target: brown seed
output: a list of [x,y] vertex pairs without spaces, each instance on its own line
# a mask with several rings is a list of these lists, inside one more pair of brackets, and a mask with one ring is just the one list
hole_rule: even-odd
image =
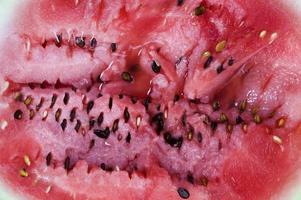
[[63,100],[64,104],[67,105],[69,101],[70,96],[68,92],[66,92],[64,97]]
[[246,110],[247,104],[247,100],[244,100],[240,102],[239,106],[239,110],[240,112],[244,112]]
[[203,6],[201,5],[197,7],[194,9],[194,15],[196,16],[200,16],[204,14],[206,10],[207,9]]
[[221,123],[224,123],[228,121],[228,116],[227,118],[226,114],[222,113],[221,112],[220,117],[219,119]]
[[214,111],[218,111],[219,110],[221,106],[219,101],[215,101],[212,103],[212,107]]
[[24,99],[24,103],[27,107],[28,106],[32,103],[33,99],[31,96],[27,96],[25,100]]
[[115,133],[118,129],[119,119],[115,119],[117,120],[114,120],[112,128],[112,132]]
[[15,95],[15,100],[20,102],[23,101],[23,94],[21,92],[17,92]]
[[279,118],[276,122],[277,129],[278,128],[283,128],[285,126],[286,120],[284,117]]
[[262,121],[262,120],[259,114],[255,114],[253,118],[253,119],[256,124],[260,124]]
[[233,125],[231,124],[227,124],[226,126],[226,130],[228,134],[231,134],[233,130]]
[[128,110],[128,107],[125,107],[123,117],[124,115],[124,120],[126,124],[128,122],[130,118],[130,114]]
[[61,124],[61,127],[63,131],[65,131],[67,124],[67,120],[65,119],[64,118]]
[[29,175],[27,171],[25,170],[27,169],[21,169],[19,172],[20,176],[23,177],[28,177]]
[[223,51],[225,49],[226,45],[226,40],[224,40],[222,41],[217,44],[215,49],[217,53],[219,53]]
[[244,133],[248,133],[247,132],[248,125],[246,124],[242,124],[242,126],[241,126]]
[[62,113],[62,109],[60,108],[59,107],[55,113],[55,119],[58,123],[60,118],[60,117]]
[[209,182],[208,178],[206,176],[202,176],[200,179],[200,185],[206,187],[207,187],[207,186]]
[[121,76],[124,81],[128,82],[132,82],[133,80],[133,79],[130,73],[128,72],[122,72]]
[[34,110],[32,109],[30,109],[29,118],[31,120],[34,118],[35,114]]
[[189,131],[187,134],[187,140],[191,141],[193,138],[193,131]]

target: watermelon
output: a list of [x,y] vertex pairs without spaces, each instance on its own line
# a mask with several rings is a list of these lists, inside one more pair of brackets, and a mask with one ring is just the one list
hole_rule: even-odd
[[300,166],[301,134],[301,96],[300,79],[301,60],[298,53],[301,49],[300,21],[296,20],[298,16],[283,1],[209,0],[204,1],[182,0],[149,1],[145,0],[107,1],[86,0],[25,1],[18,5],[1,43],[0,92],[0,176],[2,181],[18,195],[26,199],[75,199],[79,200],[124,199],[164,199],[245,200],[274,199],[293,181]]

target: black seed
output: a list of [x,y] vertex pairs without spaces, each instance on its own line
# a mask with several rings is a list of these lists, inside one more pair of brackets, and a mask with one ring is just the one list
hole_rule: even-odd
[[69,101],[70,96],[69,93],[66,92],[64,97],[63,100],[64,104],[67,105]]
[[18,110],[16,110],[14,114],[14,118],[18,120],[21,120],[23,115],[23,110],[22,112],[19,108]]
[[210,125],[212,130],[215,131],[217,128],[217,124],[218,126],[217,122],[212,121]]
[[55,94],[53,94],[51,101],[50,109],[51,107],[52,109],[55,104],[57,99],[57,95]]
[[32,109],[30,109],[30,115],[29,113],[30,120],[32,120],[35,114],[34,110]]
[[64,166],[65,170],[69,171],[71,168],[71,164],[70,166],[71,162],[70,164],[70,158],[71,157],[67,156],[64,162]]
[[236,124],[239,124],[243,122],[244,120],[240,117],[242,116],[237,116],[236,119]]
[[157,108],[156,107],[157,111],[160,111],[161,107],[161,105],[159,104],[156,106]]
[[167,133],[164,133],[164,139],[166,143],[173,147],[177,148],[181,148],[183,141],[183,137],[181,136],[177,138],[172,136],[169,132],[165,132]]
[[81,121],[79,120],[78,119],[74,128],[76,132],[78,132],[81,126]]
[[152,67],[153,72],[158,73],[160,73],[161,68],[162,67],[155,62],[157,61],[152,61],[151,67]]
[[98,117],[97,120],[98,127],[99,126],[101,126],[103,122],[104,118],[104,114],[105,113],[101,112]]
[[106,166],[105,163],[101,163],[100,168],[105,171],[106,170]]
[[159,135],[160,133],[164,128],[164,113],[161,112],[152,117],[152,124],[156,125],[155,126],[156,133]]
[[182,187],[179,187],[177,191],[180,197],[184,199],[188,199],[190,197],[190,193],[188,192],[189,191]]
[[148,96],[147,97],[144,101],[144,103],[143,103],[146,109],[147,111],[149,107],[149,105],[151,102],[151,98],[152,97]]
[[128,72],[122,72],[121,77],[124,81],[129,82],[129,83],[133,81],[133,79],[130,73]]
[[128,107],[125,107],[124,112],[123,114],[125,123],[127,123],[128,122],[130,118],[130,114],[128,110]]
[[187,121],[187,119],[186,112],[184,112],[181,118],[182,126],[184,126],[185,128]]
[[198,132],[197,137],[198,142],[201,143],[202,143],[203,139],[202,133],[200,132]]
[[89,120],[89,130],[90,130],[94,127],[96,120],[92,118],[90,119]]
[[131,97],[131,100],[133,104],[136,104],[137,102],[137,97]]
[[234,64],[234,59],[232,58],[230,58],[228,62],[228,65],[231,66]]
[[46,164],[48,167],[51,163],[52,159],[52,154],[53,153],[49,152],[46,157]]
[[78,47],[83,48],[84,48],[85,44],[85,37],[75,37],[75,43]]
[[203,6],[201,5],[197,7],[196,7],[194,11],[194,13],[196,16],[200,16],[204,14],[206,10],[207,9]]
[[61,124],[61,127],[63,131],[65,131],[67,124],[67,120],[65,119],[64,118]]
[[44,97],[41,97],[40,101],[38,105],[36,105],[36,111],[39,111],[41,108],[44,102]]
[[103,130],[99,129],[94,129],[94,134],[99,137],[105,139],[107,139],[109,137],[110,133],[109,127],[107,127]]
[[203,187],[207,187],[209,181],[207,177],[203,176],[200,178],[200,185],[205,186]]
[[94,101],[92,100],[90,100],[87,105],[87,111],[88,115],[89,113],[92,109],[94,105]]
[[111,111],[113,104],[113,98],[111,97],[109,98],[109,102],[108,106]]
[[111,50],[112,52],[116,52],[117,48],[117,44],[115,43],[111,43]]
[[184,0],[177,0],[177,6],[179,6],[183,5]]
[[194,104],[200,104],[201,103],[200,99],[190,99],[189,101]]
[[90,47],[94,49],[94,47],[95,49],[97,45],[97,41],[96,38],[92,38],[90,42]]
[[176,94],[175,94],[174,98],[174,102],[176,102],[180,100],[180,95]]
[[112,127],[112,132],[115,133],[118,129],[119,119],[115,119],[117,120],[114,120]]
[[216,70],[219,75],[223,70],[224,72],[224,69],[223,64],[222,64],[218,66]]
[[130,143],[131,139],[131,133],[129,131],[126,138],[126,142],[129,143]]
[[70,121],[73,122],[76,116],[76,108],[75,107],[73,108],[72,109],[70,113]]
[[212,107],[214,111],[218,111],[220,108],[221,107],[219,101],[214,101],[212,105]]
[[62,43],[62,34],[63,33],[59,34],[56,35],[55,44],[57,47],[61,47]]
[[118,97],[119,95],[119,99],[123,99],[123,94],[119,94]]
[[44,48],[46,48],[47,44],[47,40],[43,40],[45,41],[40,45]]
[[62,109],[60,108],[59,107],[55,113],[55,119],[58,123],[60,118],[60,117],[62,113]]
[[210,65],[213,60],[213,57],[211,56],[209,56],[204,64],[204,68],[207,69]]
[[188,172],[187,177],[187,181],[191,183],[192,184],[194,184],[194,178],[191,172]]
[[92,149],[95,145],[95,140],[93,138],[90,142],[89,149]]

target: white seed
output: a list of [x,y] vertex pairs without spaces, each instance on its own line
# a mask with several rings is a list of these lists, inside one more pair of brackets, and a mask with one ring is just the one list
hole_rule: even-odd
[[277,144],[281,145],[282,143],[282,139],[278,136],[274,135],[273,138],[273,142],[275,142]]
[[107,142],[105,142],[103,143],[107,146],[111,146],[111,144]]
[[32,165],[31,164],[31,163],[30,159],[28,155],[24,155],[24,163],[28,166]]
[[45,120],[46,119],[48,115],[48,111],[46,109],[42,114],[42,120]]
[[278,34],[279,33],[276,32],[272,33],[270,37],[270,41],[269,44],[271,44],[277,39],[278,35]]
[[139,127],[141,123],[141,119],[142,119],[140,115],[139,116],[138,115],[136,119],[136,123],[137,129]]
[[8,122],[6,120],[2,120],[0,123],[0,126],[2,130],[5,130],[8,125]]
[[9,86],[9,82],[7,81],[3,81],[5,82],[1,85],[0,90],[0,95],[1,95],[7,90]]
[[268,31],[264,30],[260,32],[259,37],[263,39],[267,34],[267,32]]
[[49,193],[52,187],[51,185],[50,185],[46,188],[45,193]]
[[31,41],[27,38],[25,42],[25,48],[26,52],[29,52],[31,49]]
[[165,108],[164,111],[164,118],[167,119],[168,117],[168,108]]

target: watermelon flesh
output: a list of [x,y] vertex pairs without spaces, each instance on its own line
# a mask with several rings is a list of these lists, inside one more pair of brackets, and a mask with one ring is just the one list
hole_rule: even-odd
[[0,52],[1,66],[0,149],[0,174],[3,181],[26,199],[225,199],[272,199],[292,180],[300,164],[301,116],[299,109],[301,105],[300,70],[301,59],[298,55],[301,45],[300,25],[294,13],[280,1],[209,0],[205,1],[180,0],[152,1],[137,0],[125,1],[105,1],[43,0],[39,2],[29,1],[20,5],[3,40]]

